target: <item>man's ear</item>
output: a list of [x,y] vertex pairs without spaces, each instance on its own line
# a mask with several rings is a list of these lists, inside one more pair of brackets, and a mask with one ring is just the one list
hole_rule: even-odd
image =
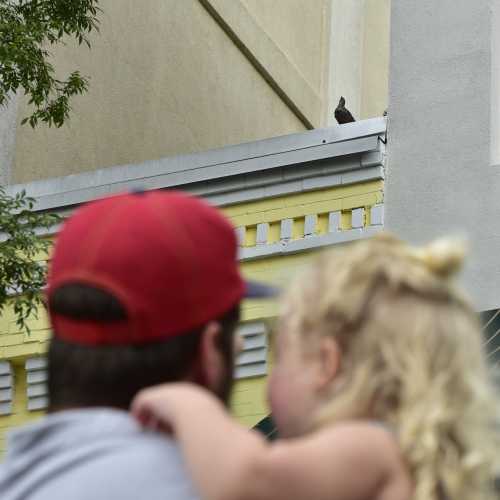
[[341,359],[341,352],[337,342],[332,337],[324,336],[319,341],[318,361],[317,384],[319,390],[328,390],[335,377],[336,377],[340,369]]
[[220,337],[222,332],[220,324],[216,321],[212,321],[206,325],[201,334],[199,357],[199,372],[201,372],[203,380],[207,388],[215,391],[219,388],[221,381],[225,375],[225,366],[223,356],[219,347]]

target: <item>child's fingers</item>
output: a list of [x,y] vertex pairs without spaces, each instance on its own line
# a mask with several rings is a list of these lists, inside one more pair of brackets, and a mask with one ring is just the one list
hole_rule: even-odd
[[132,414],[140,424],[144,427],[149,429],[154,430],[165,432],[170,434],[173,430],[167,421],[163,420],[154,407],[155,406],[150,406],[145,402],[140,402],[132,408]]
[[171,432],[171,427],[168,418],[168,409],[169,405],[165,398],[160,398],[157,389],[147,389],[140,392],[134,399],[131,406],[131,412],[136,419],[146,428]]
[[142,403],[136,404],[132,407],[132,414],[142,425],[146,427],[150,426],[153,421],[157,419],[154,416],[154,414],[148,406]]
[[142,425],[149,428],[153,428],[169,432],[175,427],[175,418],[190,408],[189,402],[194,400],[196,401],[208,397],[204,390],[187,383],[172,383],[157,386],[141,390],[134,399],[131,405],[131,412]]

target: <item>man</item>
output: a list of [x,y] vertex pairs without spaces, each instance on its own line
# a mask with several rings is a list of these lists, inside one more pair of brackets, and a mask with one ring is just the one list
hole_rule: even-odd
[[41,421],[11,434],[4,463],[0,468],[0,495],[2,500],[107,499],[189,499],[197,497],[186,475],[175,444],[155,433],[142,430],[128,414],[128,407],[135,394],[144,387],[170,381],[189,380],[207,387],[227,403],[231,388],[234,352],[234,331],[238,321],[240,302],[244,296],[267,296],[273,289],[244,282],[238,270],[236,238],[232,226],[216,209],[193,197],[176,192],[149,192],[114,196],[92,203],[81,209],[65,224],[57,239],[50,267],[47,290],[47,304],[53,332],[48,354],[49,415]]

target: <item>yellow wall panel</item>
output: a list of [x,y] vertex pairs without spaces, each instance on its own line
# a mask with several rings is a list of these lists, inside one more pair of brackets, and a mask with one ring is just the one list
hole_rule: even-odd
[[[267,376],[262,376],[239,380],[235,383],[230,404],[232,413],[237,420],[242,424],[251,427],[255,426],[259,421],[268,416],[270,412],[267,400]],[[268,338],[269,349],[268,352],[268,374],[272,371],[272,339]]]
[[269,225],[268,243],[271,244],[280,241],[280,236],[281,226],[280,222],[274,222]]
[[377,192],[372,192],[374,193],[370,193],[352,196],[347,197],[342,199],[342,209],[345,210],[350,209],[367,206],[372,206],[381,202],[382,198],[381,193]]
[[320,235],[325,234],[328,232],[329,224],[329,213],[321,213],[323,214],[318,214],[317,224],[317,228],[316,232]]
[[9,346],[4,348],[2,357],[6,359],[11,359],[21,357],[29,357],[44,354],[47,347],[45,342],[31,342],[29,343],[25,343],[14,346]]
[[341,216],[341,229],[343,230],[347,230],[352,229],[352,212],[350,211],[342,211]]
[[292,239],[299,239],[304,237],[304,218],[302,217],[300,218],[295,218],[293,221]]
[[285,204],[284,197],[277,197],[268,199],[232,205],[224,207],[223,208],[224,213],[229,217],[235,217],[241,215],[253,213],[264,212],[277,209],[284,208]]
[[246,227],[244,246],[255,246],[256,244],[256,226]]
[[0,346],[3,347],[21,344],[24,340],[24,334],[20,333],[16,334],[0,335]]
[[371,181],[358,184],[317,190],[304,193],[290,195],[277,199],[267,200],[270,202],[260,201],[240,204],[235,207],[224,207],[224,211],[236,227],[253,225],[260,223],[292,218],[344,209],[349,209],[373,205],[382,201],[383,181]]

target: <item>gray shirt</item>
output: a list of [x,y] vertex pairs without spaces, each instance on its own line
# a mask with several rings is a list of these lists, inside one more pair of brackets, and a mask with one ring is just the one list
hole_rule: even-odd
[[122,500],[135,499],[154,500],[158,499],[183,500],[193,500],[197,498],[185,469],[179,452],[173,441],[159,434],[142,430],[125,411],[97,408],[66,411],[49,415],[36,423],[12,432],[8,437],[5,461],[0,466],[0,499],[5,500],[84,500],[117,499]]

